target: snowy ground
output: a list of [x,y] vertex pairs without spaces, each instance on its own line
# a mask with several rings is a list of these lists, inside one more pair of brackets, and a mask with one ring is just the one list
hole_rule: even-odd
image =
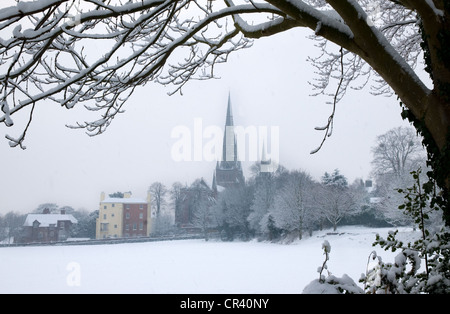
[[[300,293],[307,284],[318,277],[317,269],[323,262],[323,253],[321,246],[325,238],[332,245],[328,269],[336,276],[347,274],[357,282],[361,274],[365,272],[368,256],[374,249],[386,261],[393,261],[394,254],[372,246],[377,232],[385,236],[390,229],[379,229],[359,227],[340,227],[337,235],[327,235],[330,230],[314,233],[312,237],[289,244],[277,244],[253,241],[249,242],[230,242],[191,240],[87,246],[11,247],[0,248],[0,293],[186,293],[190,294],[209,293],[246,293],[293,294]],[[408,229],[401,229],[401,236],[408,238],[415,235]]]

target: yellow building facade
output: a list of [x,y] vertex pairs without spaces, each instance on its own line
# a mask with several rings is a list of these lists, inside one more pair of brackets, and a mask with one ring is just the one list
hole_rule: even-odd
[[151,225],[150,194],[147,195],[147,199],[132,198],[130,192],[124,194],[124,198],[105,198],[105,193],[102,192],[100,200],[99,215],[96,222],[96,238],[99,239],[111,238],[149,236],[151,229]]

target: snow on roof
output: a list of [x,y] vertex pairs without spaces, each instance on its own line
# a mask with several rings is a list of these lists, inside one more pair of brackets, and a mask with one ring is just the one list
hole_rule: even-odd
[[51,223],[56,225],[58,221],[70,221],[73,223],[77,223],[78,221],[72,215],[68,214],[28,214],[23,226],[33,226],[33,222],[37,220],[40,224],[40,227],[49,227]]
[[109,197],[111,198],[107,198],[100,202],[103,203],[113,203],[130,204],[147,204],[147,200],[139,198],[113,198]]

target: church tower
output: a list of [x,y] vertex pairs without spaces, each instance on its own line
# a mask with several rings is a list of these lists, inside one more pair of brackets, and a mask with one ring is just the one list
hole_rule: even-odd
[[229,94],[223,141],[222,159],[217,162],[213,180],[215,186],[220,186],[224,188],[237,187],[245,183],[241,163],[238,159],[236,136],[234,130],[234,124],[231,105],[230,95]]

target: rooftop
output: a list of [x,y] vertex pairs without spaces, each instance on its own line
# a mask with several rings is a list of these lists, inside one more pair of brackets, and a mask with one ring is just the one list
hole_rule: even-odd
[[40,223],[40,227],[48,227],[52,224],[56,225],[58,221],[70,221],[73,223],[77,223],[78,221],[72,215],[68,214],[28,214],[25,221],[23,226],[33,226],[33,222],[37,220]]
[[112,203],[131,204],[147,204],[147,200],[140,198],[114,198],[108,197],[110,198],[106,198],[100,203]]

